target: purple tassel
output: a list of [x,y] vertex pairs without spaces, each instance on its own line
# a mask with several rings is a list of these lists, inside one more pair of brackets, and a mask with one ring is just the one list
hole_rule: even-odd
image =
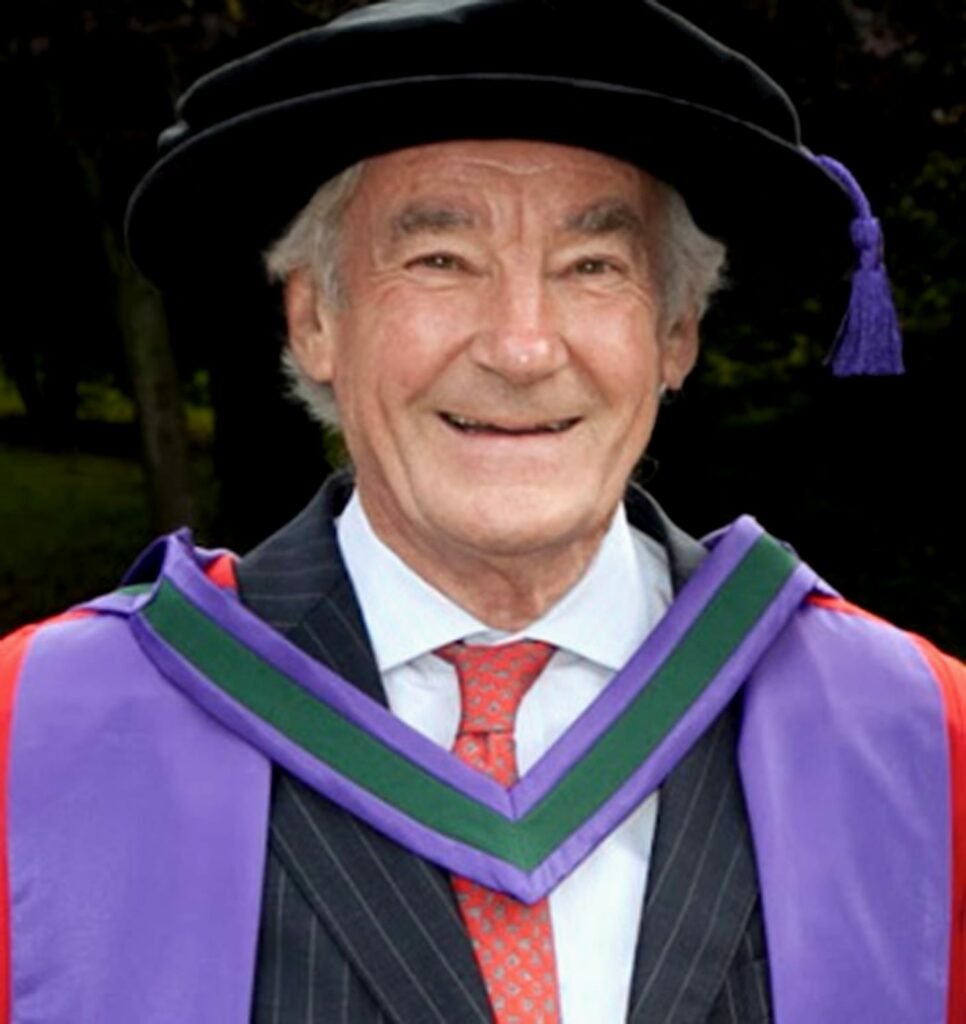
[[855,178],[841,163],[828,156],[814,156],[814,160],[840,182],[851,197],[856,213],[851,225],[851,236],[859,257],[859,263],[852,276],[850,302],[833,347],[826,361],[835,376],[903,374],[904,370],[902,358],[902,339],[897,315],[883,259],[883,237],[879,220],[874,217],[868,200]]

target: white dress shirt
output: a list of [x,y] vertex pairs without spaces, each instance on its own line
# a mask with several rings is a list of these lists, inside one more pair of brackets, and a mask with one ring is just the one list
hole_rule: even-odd
[[[489,628],[418,576],[376,536],[355,493],[338,522],[338,541],[363,614],[392,712],[414,729],[449,750],[453,746],[460,715],[460,700],[455,668],[431,652],[456,640],[486,644],[504,643],[524,636],[554,645],[558,650],[521,702],[515,729],[519,770],[526,773],[598,695],[653,628],[673,599],[667,557],[659,544],[631,527],[620,507],[590,567],[567,594],[534,623],[514,635]],[[656,792],[611,834],[549,897],[564,1024],[610,1024],[626,1020],[630,985],[657,812]]]

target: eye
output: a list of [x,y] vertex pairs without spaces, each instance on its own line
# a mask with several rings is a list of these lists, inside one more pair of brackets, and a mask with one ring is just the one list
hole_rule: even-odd
[[451,253],[443,252],[435,252],[418,256],[408,262],[408,267],[423,267],[434,270],[440,270],[444,271],[461,269],[465,267],[465,262],[459,257]]
[[573,270],[577,275],[596,276],[620,272],[621,268],[613,259],[602,257],[582,257],[573,264]]

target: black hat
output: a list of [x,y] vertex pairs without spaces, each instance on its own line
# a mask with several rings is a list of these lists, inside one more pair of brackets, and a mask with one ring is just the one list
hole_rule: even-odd
[[160,137],[160,158],[135,191],[127,215],[128,245],[136,264],[159,281],[201,268],[235,251],[260,251],[279,235],[323,181],[362,158],[414,145],[454,139],[516,138],[555,142],[596,150],[638,165],[675,186],[684,195],[700,227],[737,249],[794,264],[801,259],[843,268],[852,208],[844,187],[802,147],[796,111],[783,90],[757,66],[652,0],[394,0],[349,12],[326,25],[297,34],[208,74],[179,101],[177,123]]

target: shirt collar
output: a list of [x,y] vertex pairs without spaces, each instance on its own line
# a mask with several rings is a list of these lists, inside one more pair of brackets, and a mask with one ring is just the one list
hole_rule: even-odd
[[360,605],[380,672],[385,672],[456,640],[468,639],[476,643],[500,643],[523,635],[549,643],[616,672],[623,666],[656,623],[672,600],[667,554],[657,542],[630,527],[623,506],[619,507],[589,568],[580,579],[544,616],[514,635],[492,629],[421,578],[376,536],[354,492],[337,524],[338,542]]

